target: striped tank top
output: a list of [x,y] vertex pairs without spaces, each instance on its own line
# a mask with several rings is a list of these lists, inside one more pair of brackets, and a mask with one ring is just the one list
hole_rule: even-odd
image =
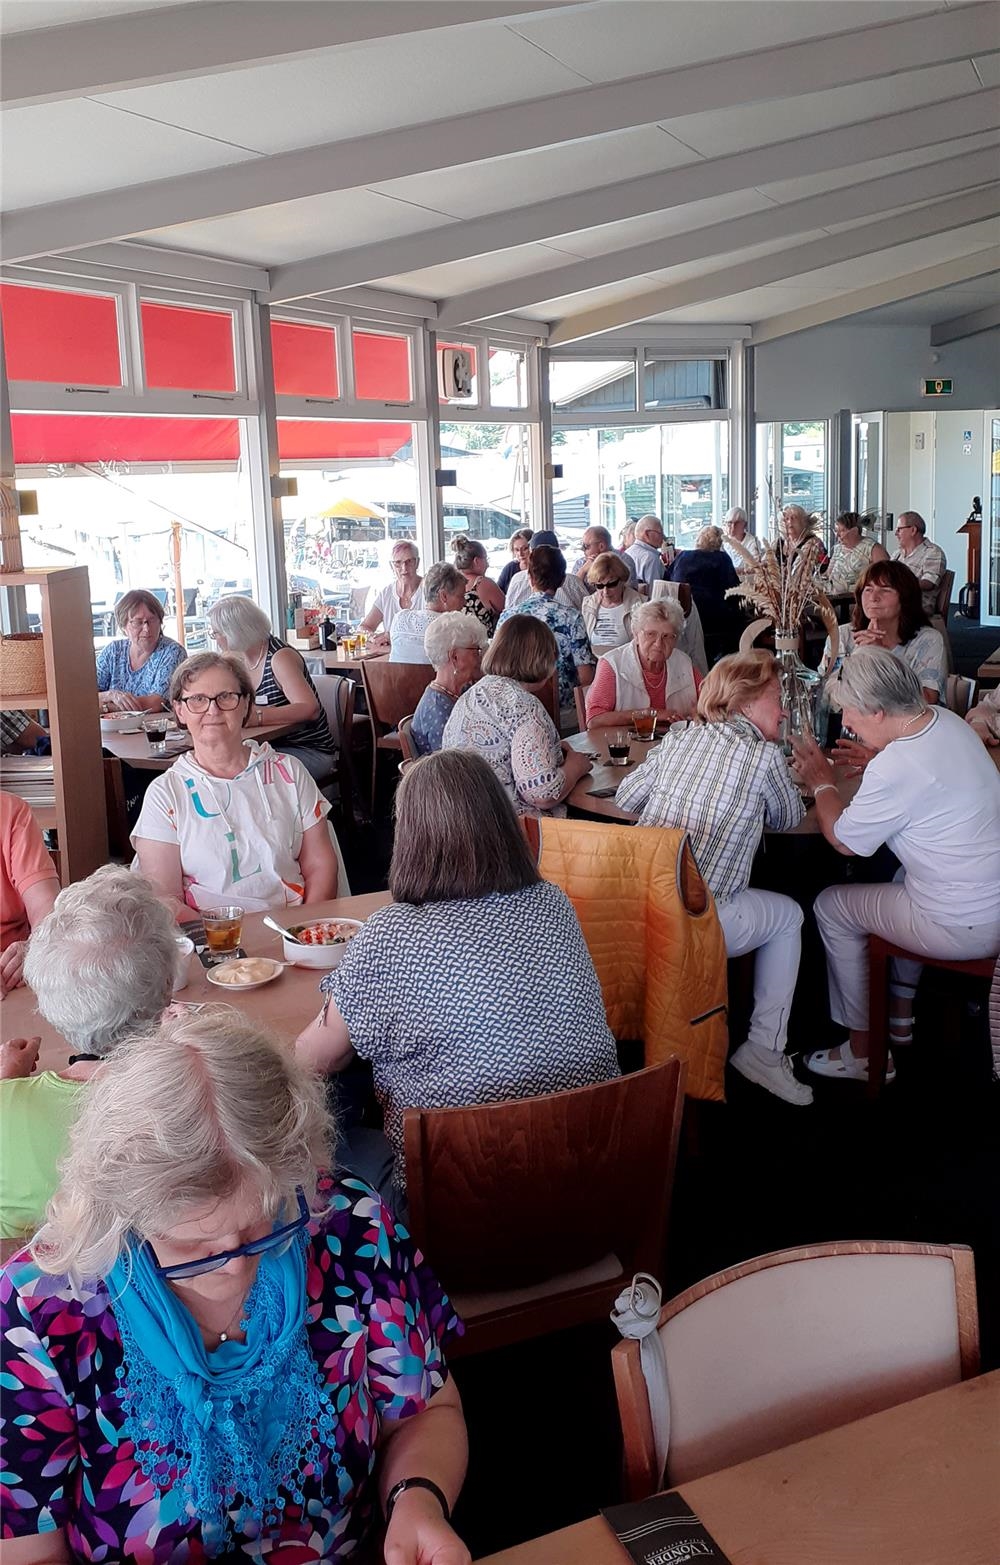
[[[325,713],[320,703],[319,716],[297,727],[275,741],[274,748],[303,747],[333,754],[337,750]],[[290,704],[272,669],[272,659],[275,654],[287,649],[282,641],[273,635],[268,638],[267,651],[262,672],[255,693],[255,704],[276,708]],[[319,701],[315,685],[301,657],[303,675],[308,686]]]

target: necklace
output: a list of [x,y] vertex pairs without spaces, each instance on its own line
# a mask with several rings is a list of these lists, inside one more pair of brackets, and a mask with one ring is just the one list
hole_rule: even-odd
[[929,713],[925,710],[913,716],[903,724],[899,734],[895,737],[901,737],[904,732],[915,723],[925,718]]
[[240,1332],[245,1332],[249,1324],[248,1319],[242,1318],[246,1305],[246,1294],[241,1301],[234,1315],[228,1323],[226,1329],[218,1333],[220,1344],[230,1340],[230,1335],[236,1327]]
[[254,670],[260,667],[266,656],[267,648],[266,643],[259,657],[252,660],[248,658],[246,660],[250,670]]

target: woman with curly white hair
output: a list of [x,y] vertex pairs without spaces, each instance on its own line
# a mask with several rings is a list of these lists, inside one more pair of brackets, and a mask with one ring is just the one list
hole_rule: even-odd
[[270,1035],[221,1005],[169,1023],[120,1047],[109,1070],[90,1086],[45,1229],[0,1275],[0,1322],[7,1375],[7,1460],[18,1476],[4,1509],[4,1565],[94,1560],[259,1560],[265,1556],[331,1561],[357,1557],[379,1504],[388,1522],[384,1556],[417,1565],[467,1565],[470,1557],[448,1523],[467,1463],[462,1407],[445,1365],[443,1347],[460,1326],[435,1277],[370,1187],[352,1178],[332,1179],[322,1084]]
[[444,730],[458,697],[481,676],[483,654],[488,645],[488,634],[483,623],[463,610],[433,615],[424,635],[424,648],[427,660],[432,664],[436,675],[423,693],[413,716],[410,739],[419,756],[441,750]]
[[217,599],[208,613],[213,638],[221,651],[239,655],[246,664],[255,695],[248,716],[248,724],[261,730],[258,737],[265,740],[269,726],[292,722],[297,726],[273,742],[274,750],[297,757],[316,782],[325,782],[331,777],[336,747],[323,706],[301,655],[272,634],[272,626],[266,614],[250,598],[234,595]]
[[587,728],[628,725],[634,711],[654,708],[661,723],[693,715],[701,679],[688,656],[677,647],[684,627],[684,614],[680,603],[672,598],[661,598],[633,606],[630,616],[631,641],[600,656],[595,677],[587,692]]

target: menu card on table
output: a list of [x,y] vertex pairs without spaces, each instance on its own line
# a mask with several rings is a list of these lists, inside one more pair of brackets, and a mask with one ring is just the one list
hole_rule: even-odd
[[731,1565],[729,1559],[679,1494],[673,1492],[656,1495],[645,1501],[606,1508],[602,1514],[636,1565],[686,1565],[690,1562],[708,1561],[718,1565]]

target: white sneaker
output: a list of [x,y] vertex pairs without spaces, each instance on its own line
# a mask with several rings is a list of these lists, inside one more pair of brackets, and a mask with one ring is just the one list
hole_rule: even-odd
[[729,1061],[730,1065],[744,1077],[787,1102],[798,1105],[807,1105],[813,1102],[813,1092],[810,1086],[801,1082],[795,1077],[789,1058],[785,1055],[769,1049],[763,1049],[747,1041],[738,1048]]
[[[867,1082],[869,1074],[869,1063],[867,1058],[858,1058],[853,1054],[848,1041],[834,1048],[815,1051],[805,1056],[805,1065],[810,1072],[829,1078]],[[891,1051],[887,1056],[885,1084],[889,1086],[895,1079],[896,1073]]]

